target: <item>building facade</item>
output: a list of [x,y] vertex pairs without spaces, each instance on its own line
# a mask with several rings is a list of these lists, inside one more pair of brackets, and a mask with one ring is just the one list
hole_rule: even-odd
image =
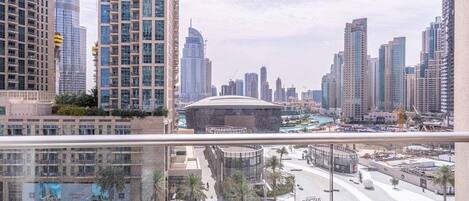
[[341,51],[335,54],[334,53],[334,58],[333,65],[331,70],[334,72],[336,81],[336,93],[337,107],[341,107],[342,100],[343,94],[343,73],[344,57],[344,53],[345,52]]
[[205,133],[207,127],[221,126],[244,127],[254,133],[278,133],[280,128],[281,121],[280,112],[282,106],[274,104],[251,97],[241,96],[222,96],[218,97],[210,97],[186,106],[186,114],[187,128],[195,130],[195,133]]
[[254,73],[247,73],[246,72],[244,82],[245,80],[245,96],[256,98],[259,98],[259,78],[258,74]]
[[58,0],[54,2],[56,6],[55,9],[56,18],[55,25],[55,31],[61,34],[64,39],[62,47],[60,48],[58,61],[59,79],[55,81],[58,82],[58,94],[69,93],[86,93],[86,87],[86,28],[80,26],[80,22],[79,18],[80,12],[80,4],[79,0]]
[[359,121],[363,120],[363,115],[367,113],[369,110],[367,83],[367,76],[366,72],[367,66],[367,18],[362,18],[360,19],[356,19],[351,23],[347,23],[346,25],[344,37],[344,57],[343,80],[343,95],[342,110],[344,118],[350,121]]
[[261,100],[267,101],[268,102],[272,102],[272,91],[269,86],[269,84],[267,80],[267,69],[264,65],[260,70],[260,78]]
[[242,79],[236,79],[235,82],[235,93],[232,95],[240,96],[244,96],[244,83]]
[[3,32],[0,35],[0,90],[36,90],[55,94],[55,59],[53,37],[54,39],[55,9],[55,4],[50,1],[37,1],[4,1],[0,2],[0,9],[3,13],[0,17],[0,28]]
[[441,97],[441,69],[443,65],[444,53],[443,45],[444,39],[443,35],[441,18],[437,17],[434,23],[433,21],[422,33],[422,42],[421,61],[416,70],[416,107],[419,112],[424,113],[437,113],[441,112],[441,99],[436,97]]
[[405,49],[406,45],[406,41],[405,37],[397,37],[385,44],[380,47],[379,54],[380,61],[379,62],[379,79],[380,77],[378,86],[383,87],[379,90],[383,90],[380,94],[379,100],[380,106],[378,107],[380,111],[385,111],[390,112],[399,107],[403,107],[404,103],[404,79],[405,57],[406,52]]
[[282,87],[282,82],[280,78],[277,78],[276,83],[276,88],[274,94],[274,102],[285,102],[286,100],[286,95],[285,88]]
[[368,95],[370,107],[374,111],[377,107],[377,95],[379,90],[377,86],[378,86],[378,77],[379,63],[379,59],[377,58],[373,58],[369,57],[368,60],[368,81],[369,79],[368,85],[369,95]]
[[191,103],[210,96],[211,78],[211,61],[205,58],[205,42],[203,37],[201,33],[196,29],[191,26],[189,29],[188,37],[186,39],[183,50],[183,54],[181,60],[181,101]]
[[98,103],[101,108],[108,110],[115,109],[153,111],[159,108],[167,108],[169,120],[175,120],[175,94],[178,89],[176,85],[179,71],[178,64],[178,34],[179,0],[138,1],[114,1],[102,0],[98,2],[99,8],[99,32],[98,51],[99,59],[97,71]]
[[444,33],[444,40],[443,44],[444,46],[443,65],[441,71],[441,110],[442,112],[452,116],[454,109],[454,48],[455,18],[455,0],[443,0],[442,29]]
[[416,76],[415,67],[406,67],[404,73],[404,104],[403,109],[406,111],[413,111],[414,109],[416,97]]

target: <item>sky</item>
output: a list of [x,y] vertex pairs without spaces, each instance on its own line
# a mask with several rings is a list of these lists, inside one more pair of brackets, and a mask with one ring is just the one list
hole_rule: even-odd
[[[343,42],[345,23],[350,22],[354,19],[364,17],[368,18],[368,53],[373,57],[377,57],[379,46],[388,42],[394,37],[403,36],[407,37],[406,66],[412,66],[418,63],[421,46],[421,33],[437,16],[441,16],[441,0],[180,0],[180,49],[182,49],[191,19],[194,28],[198,29],[207,41],[207,57],[212,60],[213,83],[219,90],[221,84],[225,84],[231,79],[243,79],[246,72],[254,72],[259,73],[261,67],[266,65],[271,88],[275,87],[275,80],[280,76],[285,87],[295,86],[299,92],[309,89],[320,89],[322,76],[327,73],[330,69],[334,53],[343,50]],[[87,27],[88,31],[87,43],[89,50],[97,38],[97,0],[80,0],[81,8],[81,25]],[[94,86],[93,75],[94,69],[90,50],[88,53],[88,87]]]

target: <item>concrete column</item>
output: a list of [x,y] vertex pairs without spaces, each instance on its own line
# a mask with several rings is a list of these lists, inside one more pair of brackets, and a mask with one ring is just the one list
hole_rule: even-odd
[[[455,81],[455,131],[469,131],[469,106],[468,107],[469,99],[469,0],[455,0]],[[468,200],[469,196],[469,143],[456,143],[456,182],[455,180],[456,187],[456,201],[464,201]]]

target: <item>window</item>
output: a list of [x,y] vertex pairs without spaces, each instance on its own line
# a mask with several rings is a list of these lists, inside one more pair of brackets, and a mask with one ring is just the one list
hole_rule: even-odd
[[156,89],[155,92],[155,108],[163,106],[164,102],[164,90],[162,89]]
[[121,14],[121,20],[125,21],[129,21],[131,19],[131,15],[130,8],[131,6],[129,1],[122,1],[121,4],[122,5],[121,12],[122,16]]
[[155,0],[155,16],[158,17],[164,17],[164,0]]
[[109,23],[110,21],[110,6],[108,5],[101,5],[101,23]]
[[143,17],[152,17],[152,0],[143,0],[143,8],[142,13]]
[[143,40],[152,40],[152,22],[149,20],[144,20],[143,23]]
[[144,44],[143,45],[143,63],[152,63],[152,44],[146,43]]
[[0,38],[5,38],[5,24],[4,23],[0,23]]
[[126,65],[130,65],[130,46],[122,46],[121,49],[121,64]]
[[109,45],[110,43],[110,27],[108,26],[101,26],[101,44],[104,45]]
[[124,23],[120,26],[122,26],[121,39],[122,42],[125,43],[130,42],[130,24],[126,23]]
[[130,68],[122,68],[121,71],[121,86],[124,87],[129,87],[130,85]]
[[162,86],[160,87],[164,86],[164,67],[156,67],[155,70],[155,86]]
[[155,44],[155,63],[163,64],[164,62],[164,44]]
[[109,104],[109,90],[101,90],[101,106],[103,107],[107,107]]
[[109,61],[110,49],[107,47],[102,47],[101,50],[101,65],[103,66],[107,66],[109,65]]
[[151,89],[145,89],[142,91],[143,105],[143,109],[146,110],[150,109],[151,107]]
[[155,40],[164,40],[164,20],[157,20],[155,23],[156,30],[155,35]]
[[143,86],[151,86],[151,75],[152,71],[150,66],[144,66],[142,70],[143,77],[142,82]]
[[121,108],[124,109],[130,109],[130,91],[128,90],[121,90]]
[[105,87],[105,88],[109,87],[109,69],[107,68],[102,68],[101,71],[101,87]]

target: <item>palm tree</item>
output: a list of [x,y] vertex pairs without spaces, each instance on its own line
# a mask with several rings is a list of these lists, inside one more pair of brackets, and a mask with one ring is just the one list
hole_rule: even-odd
[[283,157],[284,155],[288,155],[288,151],[286,147],[282,147],[282,148],[277,150],[277,153],[280,154],[280,163],[282,163]]
[[391,184],[392,184],[394,189],[396,189],[398,184],[399,184],[399,179],[395,177],[394,177],[390,179]]
[[186,182],[182,188],[179,193],[179,197],[187,201],[204,201],[208,198],[207,197],[204,192],[205,191],[207,190],[205,186],[202,181],[201,177],[196,175],[190,174]]
[[449,184],[452,186],[454,186],[454,173],[451,169],[450,167],[445,165],[446,166],[441,166],[433,175],[432,182],[436,185],[438,185],[443,188],[443,193],[444,201],[448,200],[447,199],[447,185]]
[[97,184],[101,187],[101,192],[103,195],[106,191],[109,195],[109,200],[112,201],[114,197],[114,189],[118,192],[122,192],[123,191],[125,187],[124,172],[122,168],[110,166],[106,168],[99,172],[99,176],[97,180]]
[[165,183],[165,176],[163,172],[158,170],[155,170],[153,173],[153,190],[152,194],[151,201],[157,201],[161,200],[159,198],[163,193],[164,195]]
[[278,200],[277,199],[278,183],[281,178],[282,178],[282,174],[279,172],[273,172],[270,176],[270,177],[272,181],[272,192],[274,197],[274,201]]
[[271,168],[273,173],[275,173],[277,168],[280,168],[282,165],[280,161],[277,157],[278,156],[273,156],[267,160],[266,163],[266,167],[270,167]]
[[235,172],[232,176],[227,178],[224,182],[224,190],[225,198],[229,201],[250,201],[259,200],[259,198],[255,191],[254,191],[252,186],[244,177],[240,172]]

